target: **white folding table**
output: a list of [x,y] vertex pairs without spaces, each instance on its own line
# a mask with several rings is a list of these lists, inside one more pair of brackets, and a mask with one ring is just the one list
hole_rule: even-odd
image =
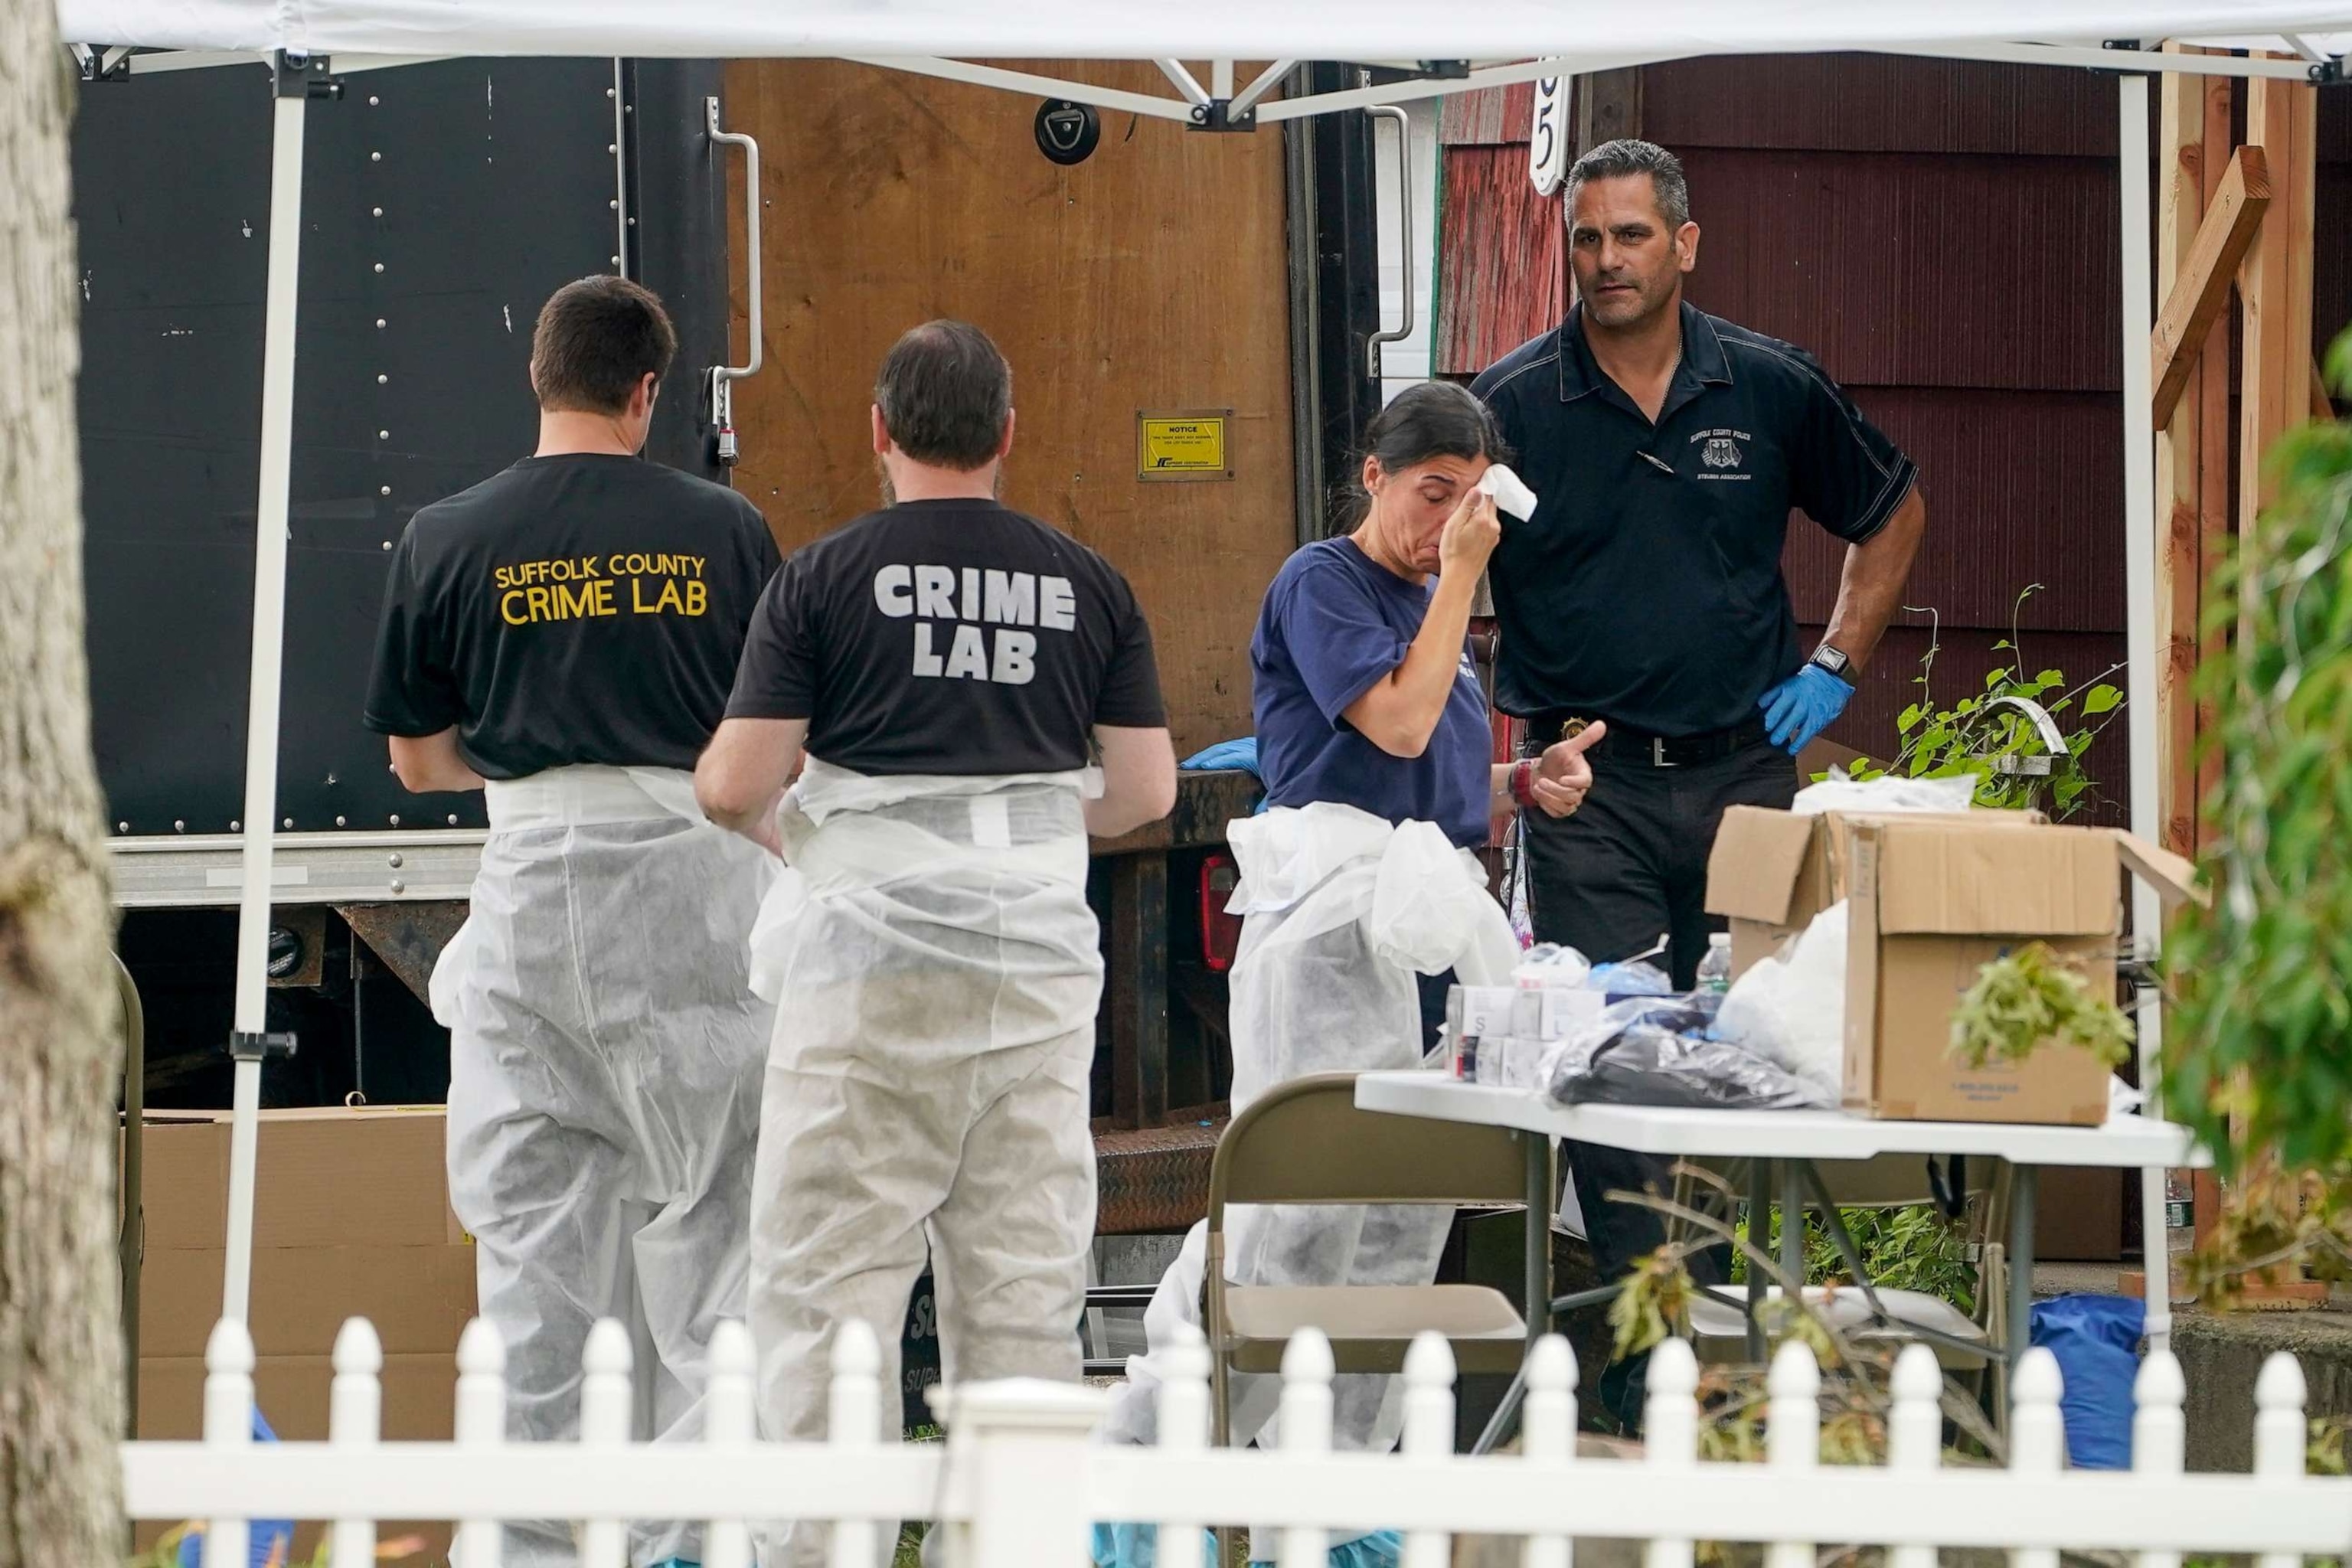
[[[1356,1104],[1366,1110],[1511,1129],[1527,1134],[1528,1194],[1525,1308],[1529,1345],[1550,1330],[1553,1311],[1614,1291],[1612,1286],[1555,1302],[1549,1294],[1550,1144],[1563,1138],[1657,1156],[1697,1161],[1742,1159],[1753,1162],[1748,1237],[1760,1250],[1768,1233],[1771,1166],[1780,1170],[1779,1197],[1785,1215],[1831,1201],[1816,1163],[1859,1162],[1892,1154],[1990,1157],[2010,1162],[2014,1172],[2007,1236],[2009,1304],[2005,1354],[2012,1370],[2030,1342],[2036,1176],[2041,1166],[2134,1169],[2207,1166],[2210,1160],[2181,1126],[2128,1114],[2095,1128],[1990,1122],[1943,1122],[1878,1120],[1836,1112],[1708,1110],[1603,1104],[1562,1106],[1538,1090],[1472,1085],[1428,1070],[1367,1073],[1357,1079]],[[1801,1277],[1801,1226],[1783,1219],[1782,1269]],[[1761,1270],[1748,1269],[1750,1343],[1763,1291]],[[1517,1384],[1480,1443],[1490,1447],[1516,1407]],[[2169,1270],[2152,1262],[2146,1273],[2150,1292],[2168,1289]]]

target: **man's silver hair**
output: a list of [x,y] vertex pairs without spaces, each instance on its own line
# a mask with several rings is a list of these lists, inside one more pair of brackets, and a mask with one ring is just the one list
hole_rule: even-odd
[[1577,194],[1582,185],[1591,181],[1645,174],[1652,179],[1657,206],[1669,230],[1675,230],[1689,221],[1688,190],[1682,166],[1675,155],[1651,142],[1628,138],[1603,142],[1580,155],[1569,172],[1563,210],[1571,226]]

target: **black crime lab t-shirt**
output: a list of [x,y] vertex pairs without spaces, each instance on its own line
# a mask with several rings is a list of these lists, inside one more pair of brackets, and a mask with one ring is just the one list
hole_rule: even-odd
[[730,718],[808,719],[810,754],[863,774],[1011,774],[1064,771],[1086,765],[1093,726],[1159,728],[1166,721],[1149,628],[1127,581],[1097,554],[1047,525],[989,500],[960,499],[902,503],[860,518],[791,555],[761,599],[727,713]]
[[583,454],[526,458],[484,482],[417,511],[393,553],[364,721],[377,732],[415,738],[457,727],[461,752],[484,777],[505,780],[575,763],[691,769],[720,719],[751,613],[780,557],[758,509],[732,490],[635,457]]

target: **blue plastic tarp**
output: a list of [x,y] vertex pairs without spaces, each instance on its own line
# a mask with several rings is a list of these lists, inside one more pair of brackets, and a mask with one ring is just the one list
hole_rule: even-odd
[[2069,1460],[2074,1468],[2087,1469],[2128,1469],[2131,1464],[2134,1388],[2138,1368],[2138,1348],[2145,1330],[2145,1301],[2135,1298],[2079,1293],[2036,1303],[2031,1310],[2031,1344],[2050,1349],[2059,1363],[2063,1386],[2061,1404]]

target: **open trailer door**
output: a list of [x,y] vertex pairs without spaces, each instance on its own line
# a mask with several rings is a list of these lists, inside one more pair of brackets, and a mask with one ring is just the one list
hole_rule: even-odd
[[[730,63],[725,76],[728,126],[758,139],[766,365],[734,391],[739,488],[760,506],[786,552],[878,504],[866,416],[879,359],[900,331],[933,316],[965,318],[989,331],[1012,361],[1018,427],[1003,499],[1097,549],[1129,578],[1151,622],[1179,754],[1252,731],[1247,647],[1263,590],[1299,539],[1292,434],[1292,358],[1284,138],[1276,132],[1217,135],[1116,110],[1100,111],[1089,156],[1059,164],[1043,150],[1059,133],[1083,142],[1087,128],[1042,113],[1040,99],[836,61],[772,59]],[[1139,91],[1166,84],[1150,65],[1098,64],[1050,69]],[[735,313],[739,364],[746,314],[740,294]],[[741,254],[740,205],[729,248]]]

